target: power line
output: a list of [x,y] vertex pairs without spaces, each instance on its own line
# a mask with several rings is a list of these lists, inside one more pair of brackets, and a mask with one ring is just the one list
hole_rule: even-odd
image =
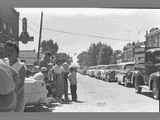
[[109,37],[97,35],[89,34],[78,33],[63,31],[64,30],[59,30],[48,28],[42,28],[45,30],[51,31],[58,32],[66,34],[78,35],[79,36],[84,36],[97,38],[104,39],[117,40],[130,41],[130,40],[121,39]]
[[[33,28],[34,27],[29,26],[27,26],[28,28],[36,33],[40,33]],[[22,18],[19,18],[19,20],[22,20]],[[29,22],[31,23],[30,20]],[[32,25],[34,26],[34,24]]]
[[[83,36],[86,37],[84,36],[89,37],[103,39],[107,39],[114,40],[118,41],[116,40],[121,41],[125,41],[130,42],[130,40],[124,39],[115,38],[103,36],[90,34],[79,33],[64,31],[65,30],[60,30],[49,28],[41,28],[44,30],[55,32],[67,34],[79,36]],[[37,25],[30,21],[29,21],[33,26],[38,27]],[[34,31],[35,31],[35,30],[34,29]],[[36,33],[37,33],[37,32],[36,31]]]

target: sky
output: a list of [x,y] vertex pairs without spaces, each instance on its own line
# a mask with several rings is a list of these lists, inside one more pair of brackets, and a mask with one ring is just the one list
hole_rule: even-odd
[[65,52],[69,54],[74,57],[74,60],[76,60],[76,57],[79,53],[88,49],[91,43],[96,43],[100,41],[106,44],[111,46],[114,50],[118,50],[118,49],[122,50],[125,45],[129,42],[138,41],[145,41],[145,36],[146,30],[150,30],[153,27],[160,27],[160,9],[122,9],[100,8],[15,8],[20,14],[20,22],[19,20],[20,28],[20,33],[22,29],[22,18],[25,17],[27,18],[28,26],[28,32],[30,36],[34,36],[34,42],[30,42],[26,44],[20,43],[20,49],[23,50],[34,50],[32,49],[38,50],[39,31],[40,25],[40,18],[42,10],[43,12],[43,19],[42,40],[47,40],[51,39],[59,44],[59,52]]

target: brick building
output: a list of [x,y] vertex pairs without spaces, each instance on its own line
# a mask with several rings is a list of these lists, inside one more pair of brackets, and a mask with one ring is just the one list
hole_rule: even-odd
[[0,43],[4,43],[8,40],[10,40],[14,41],[18,44],[19,28],[19,14],[15,9],[8,6],[2,5],[1,3],[0,8]]
[[135,49],[135,53],[134,60],[136,64],[143,64],[145,61],[145,47],[144,43],[146,42],[138,42],[137,44],[136,42]]
[[128,43],[125,47],[124,45],[123,52],[123,62],[127,62],[134,61],[134,55],[135,43]]
[[154,28],[150,29],[149,33],[147,30],[146,33],[145,37],[146,39],[146,44],[145,42],[146,46],[147,49],[152,48],[156,48],[160,47],[160,29],[158,28]]
[[149,30],[149,31],[150,32],[146,31],[146,35],[145,36],[146,40],[143,42],[138,42],[134,44],[128,43],[125,47],[124,45],[123,54],[123,62],[135,61],[136,63],[143,64],[145,60],[145,49],[156,48],[160,48],[160,29],[158,28],[153,28]]

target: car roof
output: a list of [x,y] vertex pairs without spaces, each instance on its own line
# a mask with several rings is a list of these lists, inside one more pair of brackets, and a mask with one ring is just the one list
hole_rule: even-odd
[[153,49],[149,49],[145,52],[153,52],[160,51],[160,48],[151,48]]

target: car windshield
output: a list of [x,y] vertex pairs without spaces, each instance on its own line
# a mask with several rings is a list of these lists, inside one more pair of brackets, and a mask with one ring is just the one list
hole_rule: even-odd
[[134,64],[127,64],[129,65],[125,65],[124,69],[127,71],[132,70],[134,68]]
[[155,63],[160,63],[160,51],[156,51],[158,52],[155,52],[154,57],[155,55]]

